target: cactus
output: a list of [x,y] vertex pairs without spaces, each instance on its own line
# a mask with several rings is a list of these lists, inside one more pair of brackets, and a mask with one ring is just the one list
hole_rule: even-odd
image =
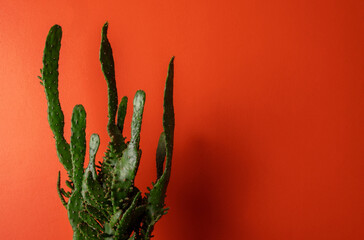
[[167,211],[165,204],[166,192],[170,177],[174,134],[173,83],[174,71],[174,57],[170,60],[164,94],[163,131],[160,136],[156,155],[157,177],[152,189],[148,188],[149,192],[143,196],[139,189],[134,185],[134,181],[141,157],[141,151],[139,145],[142,119],[145,101],[145,93],[141,90],[137,91],[134,98],[130,141],[125,142],[126,138],[123,134],[124,122],[126,114],[128,98],[124,96],[118,104],[113,55],[110,43],[107,37],[108,23],[102,27],[102,35],[100,51],[101,68],[107,83],[108,93],[108,120],[107,129],[110,140],[102,162],[94,163],[100,142],[99,134],[92,134],[89,143],[89,163],[85,170],[84,165],[86,149],[86,111],[82,105],[76,105],[73,110],[71,122],[71,138],[69,144],[64,137],[64,117],[59,100],[58,85],[58,63],[61,44],[62,30],[59,25],[54,25],[50,30],[46,40],[40,79],[45,90],[48,107],[48,120],[55,139],[58,158],[68,173],[68,178],[65,182],[69,190],[67,191],[61,187],[61,176],[58,172],[57,191],[62,203],[67,210],[70,223],[74,233],[73,240],[85,239],[90,240],[102,239],[109,240],[147,240],[152,238],[152,232],[156,223]]

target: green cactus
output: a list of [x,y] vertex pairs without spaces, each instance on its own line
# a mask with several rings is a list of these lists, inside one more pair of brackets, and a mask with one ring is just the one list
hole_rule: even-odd
[[64,117],[59,100],[58,85],[58,63],[61,44],[62,30],[60,26],[55,25],[50,29],[46,41],[43,58],[43,67],[41,71],[41,83],[44,87],[48,106],[48,120],[55,139],[58,158],[65,168],[68,174],[68,178],[65,182],[69,189],[68,192],[61,187],[61,176],[59,171],[57,185],[57,191],[62,203],[66,207],[70,223],[74,232],[73,239],[78,240],[84,239],[89,240],[103,239],[108,240],[147,240],[152,238],[152,232],[156,223],[167,211],[165,204],[166,192],[170,177],[173,146],[174,128],[173,89],[174,57],[170,60],[164,94],[163,130],[158,144],[156,156],[157,178],[152,189],[148,188],[149,192],[143,196],[139,189],[134,185],[134,181],[141,157],[141,151],[139,147],[141,127],[146,94],[141,90],[137,91],[134,98],[130,141],[126,143],[123,134],[128,98],[123,96],[119,105],[116,84],[113,55],[110,43],[107,37],[108,23],[105,23],[102,29],[100,56],[101,67],[107,83],[108,93],[108,119],[107,130],[110,138],[107,150],[104,156],[104,160],[97,166],[95,159],[101,140],[97,134],[92,134],[89,143],[89,163],[85,170],[84,165],[86,149],[86,113],[83,105],[76,105],[73,110],[71,122],[71,138],[69,144],[64,137]]

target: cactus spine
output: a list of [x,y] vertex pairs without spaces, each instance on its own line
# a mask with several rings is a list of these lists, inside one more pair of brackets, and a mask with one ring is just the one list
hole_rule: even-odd
[[62,30],[60,26],[55,25],[50,29],[46,41],[43,58],[43,67],[41,71],[41,83],[44,87],[48,106],[48,120],[55,139],[58,158],[65,168],[68,174],[68,178],[65,182],[70,191],[64,190],[61,186],[61,177],[59,171],[57,185],[57,191],[62,203],[67,209],[69,220],[74,232],[73,239],[78,240],[82,239],[93,240],[101,239],[110,240],[149,240],[152,236],[152,232],[156,223],[167,211],[165,204],[166,192],[171,172],[174,130],[173,86],[174,64],[174,57],[170,60],[165,87],[164,96],[163,131],[159,139],[156,156],[157,178],[151,190],[143,196],[140,191],[134,184],[141,156],[141,151],[139,146],[141,126],[145,101],[145,93],[141,89],[136,92],[133,102],[133,111],[130,142],[126,142],[123,135],[124,121],[126,114],[128,98],[124,96],[118,104],[113,55],[110,43],[107,37],[108,23],[105,23],[102,29],[100,56],[101,67],[107,83],[108,93],[108,120],[107,129],[110,140],[103,162],[95,163],[95,158],[101,140],[97,134],[92,134],[89,141],[89,163],[85,170],[84,166],[86,147],[86,113],[83,105],[76,105],[73,110],[71,122],[71,138],[69,144],[64,137],[64,117],[59,100],[58,85],[58,63],[61,44]]

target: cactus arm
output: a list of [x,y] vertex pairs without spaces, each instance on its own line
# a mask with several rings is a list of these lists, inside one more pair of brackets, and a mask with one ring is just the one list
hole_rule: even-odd
[[74,239],[83,239],[78,226],[83,222],[79,215],[82,210],[83,212],[83,198],[81,193],[82,185],[83,172],[83,168],[86,146],[85,134],[86,122],[86,113],[82,105],[76,105],[73,110],[71,122],[71,144],[70,142],[72,160],[73,172],[73,176],[74,190],[70,198],[67,206],[68,214],[69,219],[74,232]]
[[107,151],[104,158],[104,161],[101,165],[101,173],[99,176],[100,181],[103,182],[103,187],[106,191],[106,194],[110,194],[111,185],[112,180],[112,176],[114,172],[114,167],[119,157],[121,157],[122,149],[122,136],[115,122],[116,115],[118,106],[118,100],[115,77],[114,62],[111,45],[107,37],[108,23],[106,22],[102,29],[102,36],[100,48],[100,56],[101,68],[107,83],[108,93],[108,121],[107,128],[110,139]]
[[166,155],[166,145],[165,134],[163,131],[160,136],[156,153],[156,162],[157,176],[157,180],[162,176],[163,172],[163,167]]
[[108,123],[107,127],[109,136],[110,136],[111,142],[117,146],[121,143],[122,139],[121,134],[116,125],[115,122],[118,105],[118,97],[115,78],[114,62],[112,50],[110,43],[107,37],[108,23],[106,22],[102,29],[102,39],[100,49],[100,57],[101,67],[105,78],[107,83],[108,91]]
[[88,166],[85,171],[83,175],[82,186],[82,190],[81,192],[84,199],[89,203],[93,205],[95,205],[99,207],[105,206],[105,201],[103,192],[101,187],[97,179],[97,175],[95,167],[95,158],[98,148],[99,148],[100,140],[99,136],[96,134],[92,134],[90,138],[89,147],[90,147],[89,154],[89,158],[90,158]]
[[109,211],[107,207],[108,205],[105,198],[102,188],[99,182],[98,183],[97,175],[95,167],[95,158],[100,142],[100,137],[96,134],[92,134],[90,138],[89,147],[90,147],[89,154],[90,159],[88,167],[87,167],[83,176],[82,186],[82,190],[81,192],[83,197],[88,203],[97,207],[108,215]]
[[173,151],[174,139],[175,118],[174,114],[173,95],[173,90],[174,68],[174,56],[172,58],[169,65],[168,72],[165,89],[164,100],[163,126],[165,134],[166,142],[166,162],[165,173],[169,179],[171,168],[172,155]]
[[[166,162],[163,174],[156,183],[155,187],[160,188],[164,196],[169,182],[169,178],[171,173],[172,155],[173,151],[174,131],[175,121],[174,115],[173,96],[173,88],[174,66],[174,56],[172,58],[169,65],[168,72],[165,89],[164,98],[164,104],[163,125],[165,137],[166,155]],[[163,198],[162,202],[165,199]]]
[[[141,90],[138,90],[135,95],[133,103],[134,107],[133,110],[132,122],[131,127],[131,138],[128,147],[128,149],[133,149],[132,153],[129,154],[136,155],[137,153],[137,149],[139,149],[140,136],[141,126],[144,108],[145,100],[145,92]],[[135,156],[134,159],[136,159]]]
[[85,131],[86,125],[86,113],[84,107],[81,105],[76,105],[73,110],[71,122],[72,122],[71,129],[71,145],[70,143],[73,171],[73,181],[76,191],[77,189],[81,190],[82,185],[83,173],[83,168],[86,149],[86,141],[85,137],[86,137]]
[[63,195],[61,191],[60,184],[61,179],[60,174],[60,170],[58,173],[57,187],[57,191],[62,203],[65,207],[67,207],[67,203],[66,200],[65,200]]
[[115,173],[112,184],[112,198],[114,209],[114,213],[118,210],[117,208],[121,200],[127,197],[129,193],[132,189],[133,184],[139,164],[141,153],[139,147],[141,126],[144,107],[145,101],[145,92],[140,90],[136,92],[133,103],[134,107],[133,112],[131,131],[131,138],[129,143],[127,149],[124,150],[123,155],[120,161],[118,161],[115,167]]
[[90,147],[89,154],[90,159],[87,168],[86,167],[85,172],[83,175],[82,184],[82,188],[81,192],[83,197],[88,203],[93,204],[94,204],[92,197],[90,196],[89,189],[89,185],[94,183],[93,182],[97,176],[95,166],[95,157],[100,144],[100,139],[99,135],[95,134],[92,134],[90,138],[90,142],[89,143]]
[[174,129],[175,121],[174,117],[173,96],[173,88],[174,66],[174,57],[172,57],[169,65],[168,72],[165,89],[164,98],[164,104],[163,125],[165,137],[166,155],[166,162],[163,174],[160,177],[156,183],[153,187],[148,195],[148,217],[146,220],[147,229],[146,232],[146,239],[149,239],[152,231],[153,231],[155,223],[166,213],[166,209],[164,209],[165,204],[164,201],[166,196],[166,192],[171,172],[171,166],[173,147]]
[[58,83],[58,68],[59,54],[61,45],[62,31],[61,27],[58,25],[54,25],[50,30],[47,37],[45,46],[44,50],[43,61],[43,68],[41,72],[42,76],[41,78],[41,82],[45,90],[48,108],[48,120],[55,139],[56,143],[57,154],[60,161],[67,171],[69,176],[72,177],[72,164],[71,160],[70,147],[63,135],[64,131],[64,117],[59,100]]
[[128,98],[125,96],[124,96],[121,101],[119,105],[117,119],[117,126],[121,134],[123,133],[124,122],[127,110],[127,106]]
[[89,147],[89,162],[88,166],[85,171],[85,175],[87,171],[88,172],[91,172],[93,179],[96,180],[97,176],[96,170],[95,167],[95,157],[99,147],[100,143],[100,139],[98,134],[92,134],[90,138]]
[[89,154],[90,159],[88,167],[87,167],[83,176],[82,187],[82,195],[85,200],[90,204],[96,206],[106,212],[105,206],[107,206],[103,191],[101,186],[97,179],[97,175],[95,167],[95,158],[100,142],[100,137],[96,134],[92,134],[90,138],[89,147],[90,147]]

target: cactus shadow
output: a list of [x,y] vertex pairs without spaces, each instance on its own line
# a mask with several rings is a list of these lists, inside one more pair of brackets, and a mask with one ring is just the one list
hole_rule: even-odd
[[173,184],[178,189],[179,195],[174,201],[176,210],[178,210],[178,222],[182,231],[183,228],[183,239],[195,240],[208,239],[224,239],[229,231],[229,215],[231,218],[231,211],[228,200],[234,196],[232,190],[225,187],[229,185],[229,178],[225,177],[230,166],[225,162],[223,146],[216,146],[217,144],[208,139],[194,137],[188,141],[188,145],[183,147],[184,151],[178,158],[182,161],[183,166],[177,166],[183,168],[183,171],[178,171],[178,175]]

